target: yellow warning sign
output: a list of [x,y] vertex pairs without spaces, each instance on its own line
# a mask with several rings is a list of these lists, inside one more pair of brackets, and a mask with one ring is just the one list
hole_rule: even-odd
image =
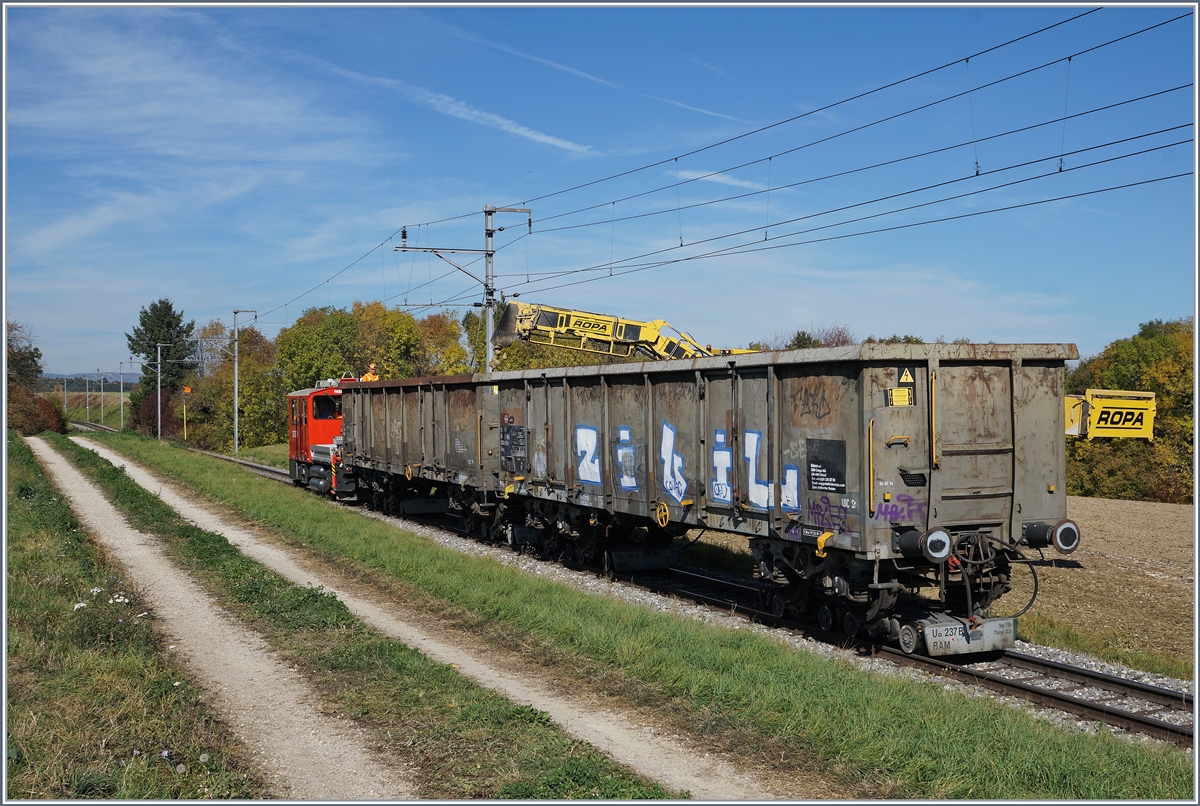
[[887,389],[888,405],[893,407],[898,406],[914,406],[912,389],[908,387],[900,387],[898,388],[891,388]]
[[898,383],[915,383],[914,379],[909,369],[906,367],[903,371]]

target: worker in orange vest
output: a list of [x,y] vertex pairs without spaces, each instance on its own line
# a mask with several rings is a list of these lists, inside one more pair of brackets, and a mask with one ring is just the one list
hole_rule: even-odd
[[367,373],[362,376],[360,380],[364,382],[369,381],[378,381],[379,377],[376,371],[376,364],[372,362],[369,366]]

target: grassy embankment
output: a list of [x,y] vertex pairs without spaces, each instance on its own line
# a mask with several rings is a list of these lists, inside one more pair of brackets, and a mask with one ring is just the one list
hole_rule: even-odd
[[[1167,675],[1180,679],[1191,679],[1195,671],[1191,654],[1168,653],[1155,648],[1162,645],[1154,636],[1119,634],[1111,630],[1082,628],[1079,624],[1065,622],[1036,607],[1019,620],[1018,637],[1029,642],[1087,654],[1104,660],[1149,672]],[[677,545],[688,545],[682,560],[694,566],[746,578],[751,577],[751,561],[745,538],[708,533],[695,543],[679,538]],[[241,449],[240,456],[259,463],[286,469],[288,465],[287,444]],[[1020,575],[1014,582],[1014,591],[1002,601],[997,609],[998,614],[1011,613],[1023,606],[1031,592],[1025,575]]]
[[759,763],[771,758],[775,769],[800,771],[822,763],[891,797],[1086,798],[1187,798],[1192,794],[1192,765],[1184,754],[1172,748],[1138,746],[1109,736],[1065,732],[1009,708],[948,693],[937,686],[859,672],[841,662],[793,651],[770,638],[748,632],[719,629],[573,590],[487,559],[458,554],[380,522],[329,505],[315,496],[232,469],[223,463],[129,435],[103,435],[104,442],[226,504],[295,541],[337,560],[382,572],[408,590],[413,601],[429,600],[451,613],[470,615],[477,634],[527,647],[530,656],[593,681],[637,705],[646,706],[703,740]]
[[266,637],[288,662],[301,669],[338,712],[355,718],[375,732],[375,739],[415,766],[420,798],[663,798],[673,795],[655,784],[646,784],[589,746],[569,738],[540,710],[513,704],[500,695],[472,683],[445,664],[436,663],[404,645],[378,635],[356,619],[336,597],[310,588],[301,588],[241,555],[225,538],[185,523],[176,513],[105,460],[55,434],[48,439],[99,486],[137,529],[158,535],[173,559],[196,576],[221,602]]
[[[68,392],[65,412],[67,421],[88,422],[102,424],[114,428],[121,428],[121,395],[114,384],[113,389],[106,389],[104,396],[102,410],[99,390],[93,390],[90,395],[74,391]],[[129,392],[125,391],[124,396],[125,401],[124,414],[126,427],[130,425],[132,413],[128,400]],[[43,393],[39,395],[62,405],[62,393]]]
[[287,470],[289,465],[288,445],[285,443],[247,448],[243,447],[239,448],[238,458],[264,465]]
[[137,593],[90,540],[25,443],[8,431],[7,607],[8,673],[7,798],[69,799],[74,798],[170,799],[197,797],[261,798],[267,793],[241,746],[199,700],[200,689],[170,661],[167,649],[153,630]]

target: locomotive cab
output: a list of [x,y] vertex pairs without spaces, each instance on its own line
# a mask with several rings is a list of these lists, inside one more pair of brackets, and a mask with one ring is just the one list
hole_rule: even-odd
[[316,387],[293,392],[288,395],[289,445],[289,469],[294,485],[311,487],[321,493],[332,492],[340,499],[353,499],[356,485],[351,469],[343,465],[341,460],[342,402],[342,391],[337,380],[320,381]]

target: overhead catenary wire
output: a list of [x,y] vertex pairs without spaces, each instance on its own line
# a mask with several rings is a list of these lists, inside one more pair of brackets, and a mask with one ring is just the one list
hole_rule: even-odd
[[1064,105],[1062,134],[1060,146],[1060,155],[1059,168],[1061,172],[1063,167],[1062,152],[1065,148],[1066,119],[1069,101],[1069,90],[1071,67],[1071,59],[1068,59],[1067,66],[1066,85],[1064,93]]
[[[876,229],[830,236],[793,243],[763,245],[757,242],[733,254],[744,254],[806,245],[907,229],[1009,211],[1078,198],[1192,176],[1192,170],[1181,173],[1087,191],[996,208]],[[706,254],[681,257],[644,266],[640,266],[618,272],[613,276],[623,276],[671,264],[706,259],[722,255],[710,255]],[[579,285],[606,279],[605,275],[587,278],[538,289],[541,292]]]
[[[814,109],[680,154],[631,169],[524,200],[521,204],[526,205],[665,165],[674,160],[695,155],[835,108],[840,106],[936,73],[954,66],[964,59],[958,58],[949,62],[882,85]],[[1102,8],[1095,8],[971,54],[964,58],[975,58],[1011,45],[1098,12]]]
[[[872,170],[943,153],[968,146],[975,142],[985,142],[1026,132],[1065,121],[1061,116],[972,140],[964,141],[900,157],[769,188],[768,191],[758,190],[697,202],[683,206],[683,209],[692,209],[732,201],[738,201],[774,190],[779,191]],[[1167,94],[1191,88],[1193,84],[1189,82],[1178,86],[1068,115],[1066,119],[1073,119],[1114,109]],[[589,222],[538,229],[539,234],[550,233],[596,226],[607,222],[598,220]],[[665,214],[674,211],[673,207],[629,215],[614,220],[623,222]]]
[[[976,195],[1055,175],[1059,171],[1054,171],[987,188],[978,189],[946,198],[850,220],[814,228],[803,232],[814,231],[897,213]],[[800,217],[783,222],[776,222],[776,226],[847,210],[941,187],[975,178],[971,175],[882,197]],[[1191,138],[1181,141],[1099,161],[1066,169],[1066,172],[1074,172],[1098,165],[1112,162],[1191,142]],[[755,232],[761,227],[753,227],[709,238],[693,243],[693,247],[703,243],[710,243]],[[1123,140],[1079,150],[1080,153],[1114,145],[1119,143],[1189,127],[1189,123],[1158,132],[1141,135]],[[533,282],[545,282],[574,274],[597,271],[597,265],[583,268],[565,271]],[[639,260],[668,252],[674,252],[674,247],[647,253],[629,258],[620,262],[627,266],[634,260]],[[1055,159],[1051,156],[1013,166],[993,170],[985,173],[988,175]],[[724,248],[702,255],[706,257],[714,257],[731,253],[751,244],[743,244]],[[678,258],[651,262],[646,268],[674,263],[686,258]],[[776,240],[791,237],[801,233],[794,232],[776,236],[769,240]],[[516,284],[505,287],[507,291],[525,284]],[[614,272],[614,276],[619,276],[626,272]],[[548,290],[539,287],[537,291]]]
[[[692,177],[682,181],[619,197],[616,201],[623,202],[642,197],[731,172],[769,160],[790,154],[844,137],[959,99],[964,96],[1000,85],[1048,68],[1087,53],[1117,44],[1134,36],[1140,35],[1189,16],[1191,12],[1118,37],[1033,67],[1024,69],[968,90],[958,92],[868,122],[770,155]],[[565,212],[537,218],[539,224],[606,206],[609,202],[605,201]]]
[[[947,186],[978,176],[973,173],[966,176],[962,176],[858,202],[812,213],[774,223],[776,227],[804,220],[894,199]],[[1070,154],[1083,153],[1122,144],[1179,130],[1194,125],[1186,123],[1162,129],[1079,149]],[[714,242],[755,232],[765,228],[761,227],[750,227],[695,241],[692,246]],[[992,175],[1029,166],[1057,158],[1055,156],[1047,156],[991,170],[981,175]],[[616,262],[618,265],[676,251],[678,247],[668,247],[632,256]],[[594,264],[588,267],[552,272],[545,279],[553,279],[577,273],[598,271],[603,264]],[[1077,166],[1072,171],[1093,166],[1089,164]],[[1120,155],[1114,159],[1124,159],[1134,155]],[[972,193],[988,192],[989,188],[983,188]]]

